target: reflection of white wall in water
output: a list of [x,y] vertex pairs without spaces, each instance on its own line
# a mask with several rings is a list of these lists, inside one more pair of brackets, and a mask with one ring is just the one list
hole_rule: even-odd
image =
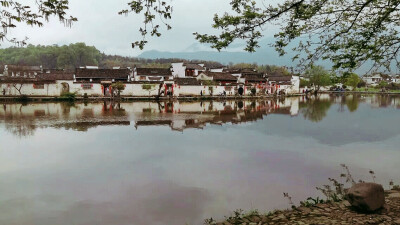
[[186,124],[185,120],[182,120],[176,119],[172,121],[172,125],[171,125],[173,129],[182,130],[183,130],[183,127],[184,129]]
[[299,113],[299,107],[300,99],[298,98],[290,98],[291,105],[290,112],[292,116],[297,116]]
[[331,98],[332,97],[328,94],[320,94],[322,95],[318,95],[318,98],[321,100],[330,100]]
[[293,117],[294,116],[298,115],[299,111],[299,106],[300,100],[301,99],[292,97],[293,98],[286,98],[282,101],[278,101],[277,104],[279,107],[280,108],[290,108],[290,113]]
[[156,113],[154,112],[159,112],[159,107],[160,107],[158,103],[156,102],[135,102],[130,104],[132,104],[132,112],[135,113],[143,113],[144,111],[147,112],[151,112]]
[[177,107],[176,111],[184,113],[185,112],[201,112],[203,109],[205,103],[197,102],[179,102],[181,103],[173,104]]
[[88,112],[88,108],[93,111],[92,116],[97,116],[101,115],[102,105],[98,104],[88,104],[87,106],[80,104],[78,104],[73,107],[68,106],[61,103],[36,103],[32,104],[25,105],[19,104],[8,104],[4,107],[0,107],[0,115],[4,115],[6,114],[15,116],[28,117],[34,117],[39,120],[41,116],[52,117],[67,119],[75,119],[79,118],[83,115]]

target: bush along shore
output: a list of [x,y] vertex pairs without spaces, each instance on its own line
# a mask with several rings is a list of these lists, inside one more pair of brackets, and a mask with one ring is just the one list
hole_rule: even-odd
[[[347,183],[351,183],[351,188],[345,189],[344,184],[340,183],[335,179],[329,178],[333,185],[325,185],[321,188],[316,188],[324,194],[327,199],[313,198],[309,197],[306,201],[300,202],[300,206],[294,206],[289,193],[283,193],[284,197],[288,199],[292,209],[278,210],[261,215],[257,209],[247,213],[240,210],[235,211],[223,221],[217,221],[213,218],[205,219],[204,225],[242,225],[299,224],[321,225],[330,224],[388,224],[386,225],[400,224],[400,187],[390,182],[390,190],[384,191],[382,185],[374,183],[368,183],[361,181],[355,182],[351,175],[347,166],[342,165],[346,172],[340,176],[345,178]],[[370,171],[371,176],[375,182],[374,172]]]
[[248,225],[281,224],[316,224],[320,225],[329,224],[386,224],[390,225],[395,224],[400,224],[400,190],[391,190],[389,191],[385,191],[385,203],[384,207],[373,212],[361,212],[351,206],[348,200],[344,200],[337,202],[330,202],[314,204],[307,206],[294,207],[290,210],[278,210],[264,215],[254,211],[248,213],[244,213],[240,210],[235,211],[232,216],[228,217],[224,222],[217,222],[211,218],[205,220],[205,224],[220,225]]

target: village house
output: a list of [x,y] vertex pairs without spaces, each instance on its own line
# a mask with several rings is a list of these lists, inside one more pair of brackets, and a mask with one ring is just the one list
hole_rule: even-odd
[[238,80],[236,77],[228,73],[222,72],[210,72],[206,71],[208,72],[201,72],[196,78],[196,79],[204,81],[212,81],[216,84],[223,85],[236,85]]
[[173,76],[182,78],[183,77],[196,77],[200,73],[206,71],[206,68],[203,67],[204,64],[201,65],[192,63],[187,63],[182,62],[178,63],[174,63],[170,64],[172,65]]
[[391,79],[392,83],[399,84],[400,84],[400,75],[394,75],[390,77],[392,78]]
[[257,70],[252,68],[232,68],[228,69],[224,69],[223,72],[229,73],[234,76],[238,78],[240,78],[245,74],[250,74],[257,73]]
[[201,84],[200,81],[195,78],[181,78],[175,77],[177,78],[174,78],[175,87],[174,96],[183,96],[181,97],[190,96],[197,96],[202,95],[200,94],[204,92],[204,88]]
[[267,77],[269,84],[269,89],[270,87],[269,93],[275,93],[282,94],[282,93],[286,94],[290,94],[299,93],[300,87],[300,80],[299,76],[287,75],[279,75],[273,74],[275,75],[267,75]]
[[134,81],[160,81],[158,82],[165,81],[172,81],[173,79],[171,68],[136,68],[135,66],[134,71]]
[[198,64],[202,66],[207,70],[205,71],[214,72],[225,72],[222,70],[226,69],[226,66],[221,65],[223,64],[215,63],[207,63],[203,64]]
[[384,81],[390,83],[391,81],[391,77],[388,75],[379,73],[375,73],[375,74],[368,75],[364,75],[362,78],[362,79],[366,84],[368,86],[375,86],[379,85],[380,82]]
[[0,68],[0,73],[4,75],[2,76],[17,77],[28,77],[33,78],[38,74],[43,73],[42,66],[29,66],[11,65],[5,65]]
[[74,76],[74,83],[80,84],[85,94],[91,95],[108,96],[112,94],[112,91],[110,86],[114,83],[118,82],[122,82],[124,83],[129,82],[133,79],[133,75],[131,70],[127,69],[96,69],[76,68]]
[[250,84],[265,84],[267,83],[267,79],[265,78],[265,74],[263,73],[251,72],[253,73],[247,72],[246,73],[242,73],[242,74],[239,80],[241,83]]
[[9,77],[3,76],[0,80],[0,85],[1,95],[5,95],[12,96],[16,95],[39,96],[58,96],[64,93],[70,92],[70,88],[73,84],[73,73],[44,73],[43,74],[39,74],[34,77]]

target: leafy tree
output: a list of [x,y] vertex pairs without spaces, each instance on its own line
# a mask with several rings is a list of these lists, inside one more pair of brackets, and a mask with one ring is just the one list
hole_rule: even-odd
[[389,84],[385,81],[382,81],[378,84],[379,88],[386,88],[388,85]]
[[[10,30],[15,27],[20,23],[24,23],[28,25],[35,26],[43,27],[44,22],[48,20],[50,16],[56,16],[63,23],[67,26],[71,26],[73,22],[77,21],[77,18],[67,15],[68,7],[69,3],[68,0],[41,0],[35,1],[33,8],[29,4],[20,3],[24,1],[5,0],[0,1],[1,7],[0,11],[1,15],[0,20],[3,29],[0,33],[0,40],[2,41],[7,40],[18,45],[25,45],[27,38],[22,40],[18,40],[15,38],[11,38],[7,36]],[[38,11],[36,13],[32,11]]]
[[318,60],[332,60],[334,69],[350,71],[359,67],[369,60],[373,61],[373,69],[382,67],[389,70],[392,63],[400,67],[400,63],[397,59],[399,54],[400,40],[398,27],[400,24],[399,19],[400,1],[382,0],[355,0],[351,1],[337,0],[285,0],[276,5],[265,6],[250,0],[231,0],[232,12],[221,15],[215,15],[213,27],[219,30],[219,34],[213,35],[195,33],[196,39],[203,43],[210,43],[214,49],[222,50],[238,39],[246,40],[247,44],[245,50],[253,53],[259,45],[259,41],[262,36],[267,25],[275,24],[280,26],[280,31],[275,35],[276,41],[273,45],[280,54],[284,55],[289,44],[295,40],[299,40],[298,44],[293,50],[298,53],[292,59],[300,58],[300,65],[308,65]]
[[112,89],[117,90],[118,97],[119,95],[120,97],[120,93],[124,90],[125,90],[125,85],[121,82],[117,82],[111,85]]
[[[169,31],[172,27],[165,21],[171,19],[172,9],[173,9],[171,5],[167,4],[167,1],[161,0],[133,0],[128,3],[128,9],[121,10],[119,13],[121,15],[126,15],[130,13],[143,14],[144,18],[143,25],[139,30],[139,31],[143,38],[141,41],[136,41],[132,44],[132,48],[137,46],[141,49],[143,49],[147,42],[145,37],[149,34],[152,36],[161,37],[160,28],[160,24],[163,24]],[[159,23],[154,23],[158,15],[160,19]]]
[[[280,31],[275,35],[276,41],[273,45],[281,56],[285,54],[290,43],[296,40],[300,40],[293,50],[298,53],[292,59],[300,59],[300,65],[307,66],[318,60],[329,60],[333,62],[333,68],[348,71],[352,71],[370,60],[373,62],[373,68],[384,68],[390,71],[392,63],[400,68],[400,62],[398,58],[400,47],[400,41],[398,26],[400,25],[399,18],[400,2],[396,0],[355,0],[351,1],[337,0],[285,0],[275,5],[265,5],[252,0],[229,0],[233,12],[214,16],[213,28],[221,30],[219,34],[213,35],[195,33],[195,38],[203,43],[210,43],[213,48],[220,50],[227,47],[238,38],[246,41],[245,51],[254,52],[257,48],[267,25],[280,25]],[[11,0],[0,1],[1,9],[3,32],[0,32],[0,39],[6,39],[19,44],[24,44],[26,40],[18,41],[7,37],[7,31],[15,27],[19,22],[40,27],[51,16],[56,16],[64,23],[70,26],[72,22],[77,21],[75,17],[67,15],[69,2],[65,0],[42,0],[36,1],[35,9],[39,12],[35,14],[30,6]],[[127,9],[120,10],[119,14],[124,15],[131,13],[139,14],[144,16],[143,25],[139,31],[144,39],[133,43],[131,47],[143,48],[147,42],[146,35],[161,36],[160,25],[164,25],[168,30],[172,27],[166,22],[171,19],[172,11],[171,0],[133,0],[128,3]]]
[[228,67],[235,69],[242,69],[244,68],[249,69],[253,69],[257,68],[257,64],[253,63],[255,64],[245,63],[238,63],[236,64],[231,65]]
[[327,86],[331,84],[331,78],[329,72],[325,70],[322,66],[311,66],[310,68],[305,71],[304,75],[310,79],[310,84],[312,84],[315,86],[316,90],[319,90],[321,86],[322,87]]
[[304,79],[300,79],[300,86],[301,88],[305,87],[309,87],[310,85],[310,81]]
[[367,84],[366,83],[364,80],[360,79],[359,83],[357,85],[358,88],[366,87]]
[[[287,70],[289,69],[285,68],[287,67],[272,65],[266,65],[265,68],[265,72],[268,74],[278,74],[286,76],[291,75],[293,74]],[[263,67],[262,65],[261,68]],[[260,71],[262,71],[261,69]]]
[[339,76],[338,77],[336,73],[332,72],[331,71],[330,76],[331,84],[335,84],[340,83],[342,82],[340,77]]
[[353,73],[351,73],[346,80],[345,84],[348,86],[352,87],[353,89],[354,90],[360,82],[361,79],[360,78],[357,74]]

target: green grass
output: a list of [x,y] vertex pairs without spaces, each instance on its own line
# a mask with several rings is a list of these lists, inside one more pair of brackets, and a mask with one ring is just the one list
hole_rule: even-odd
[[[353,91],[368,92],[381,92],[381,88],[377,88],[371,87],[369,88],[357,88]],[[400,93],[400,90],[386,90],[386,93]]]

